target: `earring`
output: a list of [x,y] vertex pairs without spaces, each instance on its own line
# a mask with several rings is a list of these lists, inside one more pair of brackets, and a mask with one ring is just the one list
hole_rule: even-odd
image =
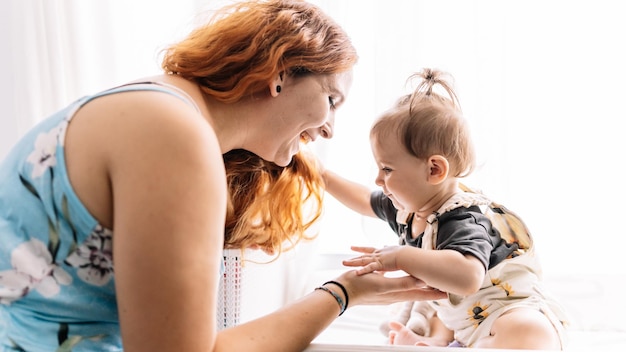
[[279,93],[280,93],[282,89],[280,85],[277,85],[276,88],[276,92]]

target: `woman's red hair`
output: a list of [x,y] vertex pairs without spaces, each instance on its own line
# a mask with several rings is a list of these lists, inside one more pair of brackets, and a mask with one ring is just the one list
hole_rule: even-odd
[[313,238],[315,234],[307,235],[306,230],[321,217],[324,190],[322,178],[316,166],[316,159],[301,152],[295,155],[291,163],[283,168],[264,160],[252,153],[241,149],[228,152],[224,156],[230,200],[227,210],[225,229],[225,248],[260,248],[269,253],[281,252],[286,243],[290,244],[289,248],[301,240]]
[[203,91],[221,101],[228,103],[236,102],[245,96],[267,89],[269,82],[280,73],[284,72],[291,75],[314,74],[333,74],[350,70],[357,60],[356,51],[347,35],[339,25],[317,7],[304,1],[290,0],[274,0],[272,1],[250,1],[237,3],[222,9],[214,15],[209,23],[194,30],[187,38],[165,50],[162,66],[165,72],[178,75],[198,83]]

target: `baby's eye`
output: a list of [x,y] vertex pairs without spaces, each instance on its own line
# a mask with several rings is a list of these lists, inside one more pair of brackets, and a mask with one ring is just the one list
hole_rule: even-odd
[[391,168],[387,167],[382,167],[381,170],[386,174],[390,173],[392,170]]

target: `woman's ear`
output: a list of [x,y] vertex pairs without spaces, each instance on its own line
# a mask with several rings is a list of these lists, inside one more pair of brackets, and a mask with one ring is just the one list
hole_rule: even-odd
[[283,78],[284,74],[283,70],[276,75],[276,76],[270,83],[270,88],[269,86],[271,96],[273,97],[277,97],[280,93],[282,91],[282,87],[284,82]]
[[440,155],[432,155],[428,160],[429,173],[428,178],[428,182],[434,185],[440,184],[442,182],[446,179],[449,173],[449,164],[448,160],[444,157]]

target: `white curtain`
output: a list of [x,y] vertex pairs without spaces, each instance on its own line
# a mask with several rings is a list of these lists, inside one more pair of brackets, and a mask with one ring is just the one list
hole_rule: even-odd
[[[622,44],[626,26],[617,3],[609,0],[550,1],[446,0],[320,1],[352,36],[361,56],[350,97],[336,118],[336,138],[316,147],[325,154],[326,166],[374,188],[375,169],[368,144],[368,129],[376,115],[388,107],[405,89],[404,83],[409,74],[423,67],[438,67],[452,73],[465,115],[469,119],[477,149],[480,168],[465,182],[480,189],[522,216],[534,234],[546,274],[626,274],[621,248],[626,244],[626,231],[620,223],[621,201],[626,195],[622,182],[625,141],[622,125],[626,115],[626,108],[622,102],[626,77],[626,54]],[[329,200],[329,209],[322,225],[322,248],[344,253],[352,243],[377,245],[394,244],[396,239],[380,221],[362,218]]]
[[0,124],[0,157],[4,156],[19,137],[38,121],[79,97],[140,77],[159,73],[158,53],[160,49],[183,35],[194,22],[196,13],[202,9],[201,1],[194,0],[160,1],[140,0],[3,0],[4,9],[0,13],[0,43],[4,51],[0,58],[0,64],[3,69],[0,84],[0,103],[4,110]]
[[4,77],[1,82],[1,95],[3,111],[2,126],[0,130],[0,155],[4,155],[17,138],[21,135],[44,115],[54,110],[64,101],[67,81],[64,66],[69,58],[68,52],[60,48],[67,47],[68,37],[68,24],[66,20],[67,11],[62,10],[63,4],[56,1],[19,1],[11,0],[0,14],[2,30],[2,41],[3,53],[0,57]]
[[[604,0],[563,1],[433,0],[314,0],[349,32],[360,55],[350,96],[345,106],[337,113],[335,138],[313,146],[328,167],[350,178],[372,186],[375,170],[367,135],[373,119],[405,91],[405,79],[421,67],[439,67],[456,76],[457,90],[477,144],[480,167],[467,181],[523,216],[536,238],[547,273],[626,273],[621,249],[626,246],[626,230],[620,225],[620,201],[626,197],[621,181],[623,153],[626,147],[621,126],[626,114],[622,98],[626,74],[623,38],[626,28],[619,2]],[[196,15],[228,1],[176,0],[5,0],[5,11],[0,11],[1,81],[0,157],[4,156],[15,141],[36,122],[80,96],[143,76],[159,73],[158,50],[185,34],[201,18]],[[330,197],[316,248],[323,253],[347,253],[351,244],[386,245],[396,241],[386,226],[375,220],[365,219],[344,208]]]

